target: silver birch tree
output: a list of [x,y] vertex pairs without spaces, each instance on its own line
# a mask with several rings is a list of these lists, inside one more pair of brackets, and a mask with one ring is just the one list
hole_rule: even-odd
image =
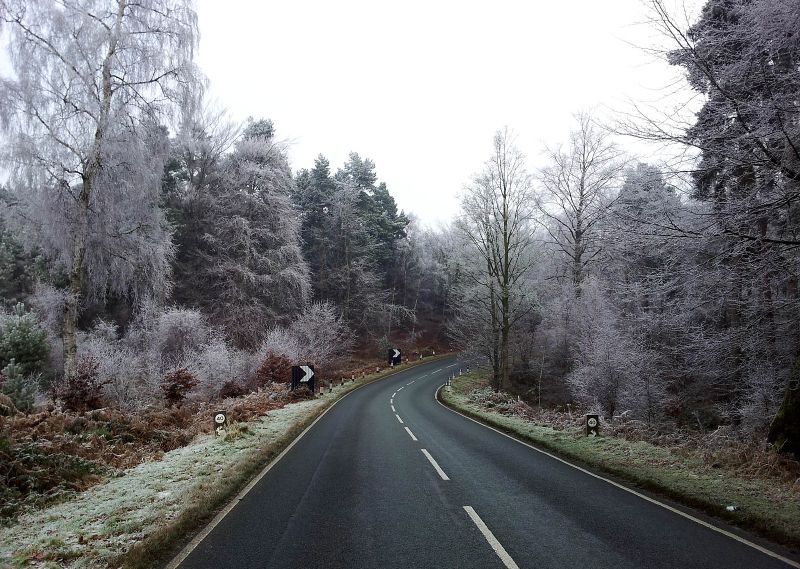
[[[12,73],[0,81],[0,114],[10,142],[6,159],[13,173],[12,183],[18,190],[18,214],[37,221],[43,232],[30,231],[28,237],[41,246],[66,270],[69,294],[65,303],[62,333],[65,376],[73,376],[76,368],[76,330],[82,299],[87,292],[102,294],[109,289],[127,293],[142,274],[140,261],[146,261],[145,279],[149,285],[167,282],[164,273],[168,269],[169,235],[160,220],[156,201],[133,199],[123,208],[119,200],[158,185],[165,154],[154,151],[152,138],[179,102],[186,102],[200,84],[199,75],[192,61],[198,35],[195,11],[191,0],[7,0],[0,5],[0,23],[7,33]],[[40,196],[39,203],[62,204],[46,210],[25,205],[30,194]]]

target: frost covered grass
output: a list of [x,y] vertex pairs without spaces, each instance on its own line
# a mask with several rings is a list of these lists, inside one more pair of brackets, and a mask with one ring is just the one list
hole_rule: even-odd
[[11,526],[0,528],[0,567],[150,567],[169,556],[183,540],[208,519],[330,405],[352,390],[393,373],[387,369],[332,388],[316,398],[289,404],[281,408],[268,410],[265,416],[231,424],[226,437],[215,437],[208,433],[199,433],[191,443],[126,470],[62,503],[20,515]]
[[[628,440],[622,436],[586,437],[577,419],[571,424],[557,424],[555,428],[542,419],[546,414],[535,417],[515,412],[514,404],[486,401],[485,382],[478,371],[455,379],[451,388],[443,388],[439,396],[444,403],[469,416],[593,470],[605,472],[626,480],[641,488],[658,493],[721,518],[735,525],[756,531],[764,536],[794,547],[800,546],[800,478],[796,478],[796,469],[790,469],[790,475],[781,476],[763,469],[743,469],[729,461],[708,461],[708,453],[701,448],[660,446],[644,440]],[[727,506],[736,506],[733,512]]]

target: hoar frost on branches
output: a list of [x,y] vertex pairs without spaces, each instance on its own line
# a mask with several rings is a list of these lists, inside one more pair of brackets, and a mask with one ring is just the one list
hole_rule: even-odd
[[158,205],[161,171],[166,155],[166,134],[160,124],[170,119],[176,103],[185,103],[200,90],[200,76],[192,61],[197,40],[196,14],[189,0],[123,0],[55,2],[44,0],[8,0],[0,5],[0,20],[7,34],[13,73],[0,79],[0,117],[11,142],[3,158],[11,171],[11,216],[28,244],[39,246],[66,272],[69,284],[62,331],[65,376],[74,376],[76,369],[76,326],[85,291],[101,297],[108,291],[119,295],[164,293],[171,253],[170,233]]

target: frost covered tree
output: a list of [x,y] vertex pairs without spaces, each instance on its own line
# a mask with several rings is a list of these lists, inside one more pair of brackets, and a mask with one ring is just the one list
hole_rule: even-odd
[[798,259],[800,227],[800,109],[796,103],[800,80],[800,38],[796,32],[800,19],[797,3],[777,0],[708,0],[695,23],[686,28],[661,0],[652,0],[653,22],[668,40],[666,59],[684,70],[690,86],[704,98],[691,127],[655,110],[643,113],[638,123],[628,125],[632,134],[648,139],[676,142],[696,151],[700,159],[693,172],[694,198],[701,203],[695,224],[682,228],[684,235],[701,239],[713,270],[707,273],[705,305],[717,308],[708,320],[706,341],[720,357],[725,386],[735,398],[752,391],[752,387],[779,384],[785,386],[784,398],[768,438],[784,451],[800,452],[800,435],[790,427],[800,422],[800,398],[791,371],[800,357],[797,321],[800,317]]
[[212,325],[221,326],[238,347],[256,348],[268,330],[276,324],[285,323],[304,307],[310,295],[309,272],[301,253],[298,216],[291,203],[293,182],[284,144],[276,140],[272,121],[258,120],[249,123],[235,144],[233,152],[225,157],[219,178],[207,188],[207,203],[199,222],[203,228],[202,240],[187,254],[197,256],[198,277],[204,286],[194,294],[198,305],[209,316]]
[[205,236],[216,212],[213,189],[224,182],[223,166],[226,154],[230,152],[240,133],[239,126],[227,119],[225,111],[211,108],[206,105],[183,117],[179,131],[171,141],[171,150],[162,181],[162,194],[168,218],[174,229],[173,240],[176,251],[173,265],[174,285],[171,299],[178,304],[196,306],[202,304],[205,291],[196,284],[206,263],[198,252],[204,245]]
[[462,211],[455,224],[474,253],[474,262],[470,264],[473,284],[483,291],[476,296],[486,305],[492,346],[488,355],[493,361],[493,384],[496,389],[508,387],[511,364],[510,344],[512,326],[532,309],[531,293],[524,288],[524,279],[533,262],[532,180],[525,167],[524,155],[515,147],[513,134],[506,129],[496,133],[493,142],[493,153],[482,170],[462,193]]
[[577,125],[571,132],[567,146],[547,150],[549,164],[540,171],[538,177],[541,191],[537,198],[537,207],[543,219],[542,224],[552,243],[566,258],[566,273],[578,292],[588,272],[587,268],[598,256],[603,249],[601,227],[609,212],[624,167],[621,152],[595,124],[589,114],[580,114],[576,117]]
[[12,72],[0,82],[0,115],[10,141],[4,158],[12,173],[12,215],[23,227],[19,232],[28,242],[40,246],[66,273],[69,290],[63,320],[64,373],[69,379],[76,371],[76,326],[85,295],[165,293],[171,250],[169,229],[158,206],[159,181],[166,150],[166,135],[160,124],[168,120],[176,102],[186,102],[199,85],[199,75],[192,61],[197,39],[196,15],[190,0],[80,0],[56,2],[45,0],[8,0],[0,4],[0,21],[7,35]]
[[334,302],[340,308],[342,316],[356,328],[370,333],[387,328],[386,323],[396,320],[396,314],[405,314],[390,289],[395,249],[398,243],[404,236],[409,220],[398,208],[385,183],[378,183],[374,163],[369,159],[363,159],[356,153],[351,153],[347,162],[332,176],[329,161],[322,156],[317,158],[313,169],[298,172],[294,201],[303,214],[303,251],[312,271],[315,298]]

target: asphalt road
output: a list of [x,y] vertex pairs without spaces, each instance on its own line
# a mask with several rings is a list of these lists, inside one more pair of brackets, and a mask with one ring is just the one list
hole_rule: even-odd
[[184,569],[291,568],[503,568],[598,568],[633,569],[654,568],[785,569],[788,565],[753,548],[525,446],[442,407],[434,398],[436,390],[455,369],[455,360],[438,360],[406,371],[356,390],[333,407],[244,497],[179,566]]

